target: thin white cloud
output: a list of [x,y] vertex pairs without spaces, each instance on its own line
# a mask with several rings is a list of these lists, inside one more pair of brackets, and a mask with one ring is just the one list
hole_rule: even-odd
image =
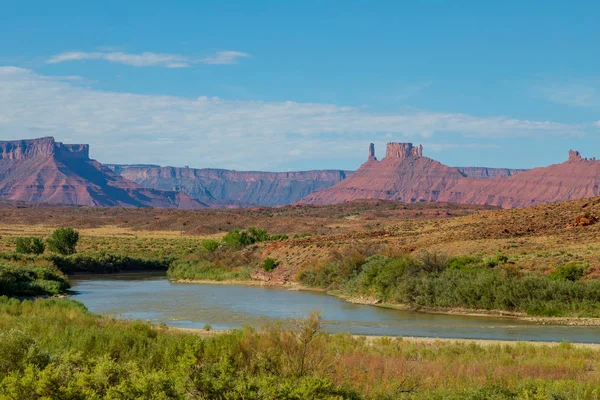
[[465,141],[464,137],[481,138],[532,137],[546,138],[550,135],[583,135],[590,125],[565,124],[549,121],[528,121],[499,116],[482,118],[466,114],[414,111],[399,113],[376,113],[364,107],[350,107],[318,103],[234,101],[208,97],[188,98],[171,96],[130,94],[95,90],[70,81],[37,74],[30,70],[13,67],[0,67],[0,141],[53,135],[59,140],[90,143],[92,155],[103,162],[138,163],[223,167],[239,169],[277,169],[313,159],[362,159],[366,151],[366,143],[389,141],[415,141],[440,134],[455,134],[458,141]]
[[195,58],[182,55],[146,52],[138,54],[134,54],[122,52],[111,52],[101,51],[91,52],[73,51],[57,54],[46,60],[46,64],[55,64],[67,62],[91,60],[100,60],[137,67],[155,67],[178,68],[186,68],[196,63],[213,64],[236,64],[239,58],[245,57],[249,57],[249,54],[237,51],[219,51],[210,56],[202,58]]
[[249,57],[250,55],[246,53],[237,51],[218,51],[213,55],[202,59],[201,61],[206,64],[236,64],[239,58]]
[[538,96],[555,103],[574,107],[591,108],[600,107],[600,86],[591,81],[586,83],[556,83],[539,85],[534,88],[534,93]]

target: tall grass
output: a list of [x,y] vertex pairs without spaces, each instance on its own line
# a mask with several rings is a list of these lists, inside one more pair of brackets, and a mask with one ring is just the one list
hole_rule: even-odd
[[205,338],[198,335],[167,330],[144,323],[102,318],[89,313],[81,303],[63,299],[22,301],[0,296],[0,399],[82,398],[157,399],[421,399],[596,399],[600,395],[599,352],[567,345],[539,346],[520,344],[513,346],[440,343],[428,344],[390,338],[370,339],[345,335],[330,335],[320,332],[318,315],[283,326],[271,326],[260,332],[248,328]]

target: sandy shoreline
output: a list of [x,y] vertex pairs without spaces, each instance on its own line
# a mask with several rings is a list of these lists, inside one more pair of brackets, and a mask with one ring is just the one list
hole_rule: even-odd
[[555,317],[550,317],[532,316],[522,313],[518,313],[499,310],[477,310],[458,308],[450,309],[427,307],[423,307],[416,309],[404,304],[397,304],[383,303],[375,299],[348,296],[339,291],[337,291],[306,287],[296,283],[289,282],[285,284],[281,283],[255,280],[246,281],[234,280],[215,281],[207,280],[191,280],[177,279],[171,281],[176,283],[205,284],[240,285],[280,288],[288,290],[307,291],[324,293],[341,299],[349,303],[355,304],[368,305],[384,308],[433,314],[452,315],[475,317],[495,317],[519,320],[536,323],[542,325],[579,326],[584,326],[593,327],[600,326],[600,318]]

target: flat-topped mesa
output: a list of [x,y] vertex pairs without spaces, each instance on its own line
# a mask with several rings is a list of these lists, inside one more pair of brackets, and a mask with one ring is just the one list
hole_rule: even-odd
[[42,158],[51,157],[56,155],[64,157],[83,159],[89,159],[89,146],[85,144],[65,144],[58,142],[52,137],[44,137],[39,139],[8,141],[0,141],[0,160],[4,159],[13,160],[22,160],[40,157]]
[[568,161],[596,161],[596,158],[594,157],[590,158],[586,158],[582,157],[580,152],[579,151],[569,150],[569,156]]
[[388,143],[386,149],[386,158],[395,158],[404,159],[410,157],[419,158],[417,157],[422,157],[423,146],[421,144],[417,147],[410,143],[402,143],[394,142],[392,143]]

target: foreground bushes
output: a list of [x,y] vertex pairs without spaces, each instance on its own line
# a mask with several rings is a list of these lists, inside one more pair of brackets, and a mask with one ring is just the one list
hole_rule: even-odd
[[15,265],[5,262],[0,262],[0,295],[13,296],[55,295],[64,293],[70,286],[66,278],[58,271],[50,267],[35,265],[21,266]]
[[252,399],[474,399],[597,399],[600,394],[600,379],[589,368],[600,363],[600,354],[596,350],[578,349],[566,344],[552,347],[521,344],[514,346],[479,346],[472,344],[442,344],[430,345],[389,338],[368,340],[347,335],[328,335],[320,332],[320,317],[316,314],[285,326],[271,326],[259,332],[249,328],[204,338],[197,335],[169,331],[140,322],[127,322],[93,316],[80,303],[63,299],[24,301],[0,297],[0,399]]
[[[458,257],[441,262],[442,258],[429,255],[416,259],[407,257],[393,258],[378,255],[370,257],[348,257],[328,264],[303,271],[300,275],[300,280],[307,285],[327,288],[340,289],[350,294],[358,294],[375,297],[385,302],[408,304],[414,307],[432,307],[504,310],[542,316],[600,317],[600,281],[579,281],[573,278],[573,268],[557,269],[560,273],[559,277],[533,274],[499,263],[497,255],[494,262],[473,257]],[[490,269],[489,264],[501,265]]]

